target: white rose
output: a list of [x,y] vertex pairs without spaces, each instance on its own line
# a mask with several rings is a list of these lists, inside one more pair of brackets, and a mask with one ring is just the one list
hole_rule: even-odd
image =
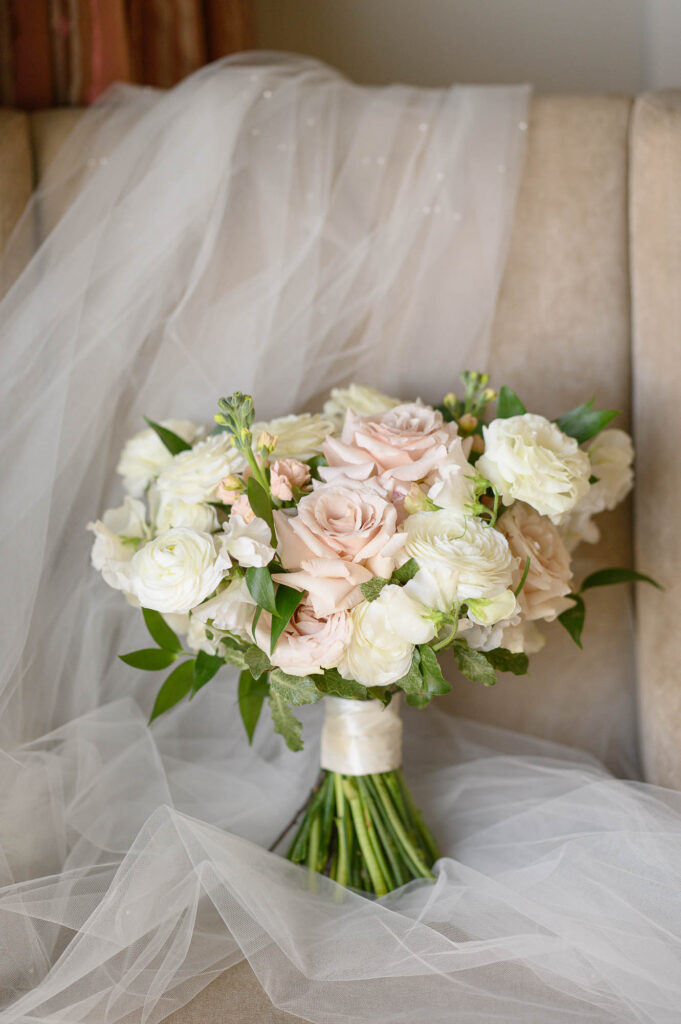
[[253,437],[257,439],[263,431],[277,437],[277,442],[273,452],[273,457],[280,459],[292,457],[302,460],[309,459],[321,453],[323,441],[336,429],[332,419],[323,415],[305,413],[300,415],[291,415],[265,422],[255,423],[252,428]]
[[486,450],[477,463],[477,471],[488,479],[500,494],[505,505],[510,505],[516,500],[522,500],[558,524],[573,509],[589,490],[589,478],[592,472],[588,455],[580,450],[576,440],[566,435],[553,423],[541,416],[528,413],[519,416],[495,420],[483,429]]
[[328,418],[334,421],[338,430],[342,429],[348,409],[359,416],[367,416],[381,413],[401,404],[399,399],[393,398],[372,387],[352,384],[346,388],[334,388],[323,407],[323,414]]
[[399,586],[385,586],[377,599],[372,602],[364,602],[353,609],[350,614],[352,625],[350,640],[339,666],[339,671],[344,678],[353,679],[366,685],[388,685],[402,678],[409,671],[415,644],[426,643],[434,637],[434,625],[425,617],[426,609]]
[[235,560],[243,567],[264,567],[271,561],[276,551],[271,545],[271,530],[265,521],[258,517],[254,517],[247,521],[241,516],[237,514],[232,514],[228,522],[223,525],[224,535],[222,546],[229,554]]
[[457,578],[456,599],[461,602],[473,599],[497,597],[512,586],[513,571],[516,563],[505,537],[493,528],[472,517],[464,517],[445,509],[433,512],[422,512],[408,517],[403,525],[407,535],[406,554],[415,559],[421,568],[439,567],[450,571]]
[[[129,494],[135,497],[141,497],[147,487],[171,462],[173,457],[153,429],[148,428],[136,434],[125,443],[116,470],[123,478],[124,487]],[[184,420],[165,420],[160,424],[179,436],[188,443],[193,442],[203,430],[190,421]]]
[[243,577],[239,577],[231,581],[228,586],[214,597],[194,609],[190,621],[197,620],[205,625],[209,624],[216,630],[227,632],[244,640],[252,641],[251,628],[256,608],[256,604]]
[[[463,441],[457,437],[450,447],[447,457],[437,465],[434,481],[428,491],[428,496],[434,504],[464,514],[474,501],[474,479],[476,471],[468,461]],[[466,445],[470,450],[470,443],[466,441]]]
[[218,552],[213,536],[182,527],[178,527],[161,534],[136,552],[132,560],[130,569],[131,589],[143,607],[154,609],[163,613],[169,612],[186,613],[206,599],[215,589],[229,568],[230,562],[226,552]]
[[245,467],[244,457],[232,446],[230,434],[221,431],[198,443],[194,447],[175,456],[159,476],[157,482],[158,491],[190,504],[215,500],[217,490],[222,480],[227,476],[241,472]]
[[155,532],[160,533],[176,527],[185,527],[202,532],[213,533],[218,527],[217,511],[213,506],[203,503],[187,503],[177,498],[174,494],[160,491],[156,486],[151,486],[149,493],[149,504],[151,517]]
[[128,496],[121,507],[106,511],[101,520],[88,524],[87,529],[95,534],[95,540],[91,552],[91,561],[94,568],[100,571],[105,582],[114,589],[126,591],[130,589],[129,573],[131,560],[140,543],[146,541],[149,536],[149,529],[145,521],[145,508],[142,502]]

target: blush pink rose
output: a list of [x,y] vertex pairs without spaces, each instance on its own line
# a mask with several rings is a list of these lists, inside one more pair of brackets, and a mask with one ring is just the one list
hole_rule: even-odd
[[424,480],[446,456],[458,433],[456,424],[444,422],[442,415],[431,407],[417,402],[399,405],[379,415],[360,417],[348,410],[340,440],[329,436],[321,447],[329,465],[320,469],[320,476],[329,481],[339,472],[359,479],[365,479],[374,474],[396,481],[413,482]]
[[336,667],[343,657],[351,636],[351,619],[346,611],[334,612],[321,618],[315,615],[311,602],[305,599],[299,606],[281,635],[271,655],[269,650],[270,640],[271,617],[266,613],[262,614],[256,628],[256,643],[268,654],[273,665],[292,675],[320,674],[324,669]]
[[573,603],[565,597],[571,592],[572,572],[569,553],[557,528],[547,517],[540,514],[527,504],[517,501],[498,519],[496,527],[506,538],[512,553],[518,560],[518,566],[514,573],[513,586],[519,585],[528,557],[530,561],[528,574],[524,585],[518,596],[518,602],[523,618],[527,621],[543,620],[552,621]]
[[305,463],[293,458],[283,458],[275,461],[270,468],[270,487],[272,495],[279,500],[288,501],[293,498],[293,488],[302,489],[310,482],[310,469]]

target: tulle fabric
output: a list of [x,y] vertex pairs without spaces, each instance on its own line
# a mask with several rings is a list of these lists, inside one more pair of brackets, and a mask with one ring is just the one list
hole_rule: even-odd
[[127,670],[115,656],[145,643],[139,618],[90,570],[85,522],[121,498],[113,470],[122,441],[149,415],[208,418],[217,394],[251,389],[261,416],[312,406],[327,388],[355,378],[393,393],[437,399],[464,367],[485,365],[487,334],[501,275],[522,158],[527,88],[360,89],[311,60],[263,55],[230,60],[206,69],[169,93],[117,88],[84,116],[23,218],[2,267],[6,295],[0,311],[3,657],[0,663],[0,992],[0,1021],[14,1024],[159,1022],[227,968],[246,956],[274,1003],[319,1024],[398,1022],[670,1022],[678,1020],[681,810],[678,795],[615,780],[587,755],[428,712],[406,716],[408,778],[444,850],[435,885],[414,884],[376,903],[308,874],[271,852],[318,774],[320,707],[304,709],[306,750],[290,755],[264,716],[249,749],[235,706],[235,677],[229,671],[149,728],[147,718],[159,680]]

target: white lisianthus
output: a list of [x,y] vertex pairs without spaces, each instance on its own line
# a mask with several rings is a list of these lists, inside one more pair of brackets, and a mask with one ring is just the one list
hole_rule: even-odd
[[151,519],[156,533],[161,533],[176,527],[185,527],[202,532],[212,533],[218,528],[217,510],[212,506],[205,503],[188,503],[179,499],[172,493],[160,491],[156,486],[151,486],[148,497]]
[[133,557],[130,568],[131,590],[142,606],[162,612],[187,613],[207,598],[216,588],[231,565],[227,552],[218,551],[213,536],[183,527],[178,527],[161,534],[138,550]]
[[367,416],[382,413],[400,404],[401,400],[389,396],[372,387],[352,384],[346,388],[333,388],[323,407],[323,415],[334,421],[339,431],[342,427],[348,410],[360,416]]
[[592,470],[588,455],[579,449],[577,441],[563,433],[557,426],[542,416],[526,413],[519,416],[495,420],[483,429],[485,449],[476,466],[478,472],[488,479],[500,494],[505,505],[510,505],[516,500],[522,500],[556,523],[560,523],[588,492]]
[[407,535],[406,554],[416,559],[421,568],[439,567],[448,570],[457,577],[456,599],[461,602],[473,599],[497,597],[510,588],[516,562],[505,537],[493,528],[472,517],[463,517],[452,511],[443,509],[435,512],[422,512],[408,517],[403,526]]
[[458,573],[446,564],[437,564],[433,563],[419,569],[415,576],[403,587],[407,593],[427,608],[444,613],[450,613],[457,602]]
[[[428,497],[436,505],[464,514],[473,503],[475,495],[475,469],[468,461],[463,441],[458,437],[452,442],[447,456],[437,467],[434,481],[428,491]],[[467,447],[470,448],[470,443],[466,442]]]
[[[141,497],[147,487],[174,459],[152,427],[141,431],[129,439],[124,446],[117,467],[117,472],[122,476],[125,490],[134,497]],[[202,428],[187,420],[163,420],[161,425],[172,431],[188,443],[192,443],[202,432]]]
[[323,441],[336,430],[332,418],[322,415],[305,413],[300,415],[290,415],[269,421],[254,424],[252,428],[253,438],[257,439],[263,431],[278,438],[273,451],[273,459],[295,458],[302,460],[309,459],[321,453]]
[[232,446],[231,437],[227,432],[220,432],[195,445],[192,449],[180,453],[174,457],[157,479],[157,488],[162,494],[189,504],[201,503],[215,500],[218,487],[225,477],[241,472],[245,467],[244,457]]
[[222,548],[227,551],[229,555],[243,567],[264,567],[271,561],[276,551],[271,545],[271,530],[265,521],[258,517],[254,517],[248,521],[238,514],[232,514],[228,522],[223,525],[224,535],[222,542]]
[[350,612],[352,627],[349,644],[339,665],[339,671],[344,678],[353,679],[366,685],[388,685],[402,678],[409,671],[415,645],[427,642],[433,638],[435,631],[433,623],[426,618],[426,609],[400,586],[390,585],[383,588],[378,598],[371,602],[363,602]]
[[91,552],[91,563],[96,570],[100,571],[105,582],[114,589],[126,591],[130,589],[129,571],[131,561],[140,543],[144,543],[150,536],[149,529],[145,521],[145,508],[142,502],[128,495],[121,507],[106,511],[101,520],[87,524],[87,529],[95,534],[95,540]]
[[195,620],[216,630],[229,633],[252,643],[251,628],[256,608],[256,604],[249,591],[246,581],[242,576],[231,581],[227,587],[212,598],[193,610],[190,622]]

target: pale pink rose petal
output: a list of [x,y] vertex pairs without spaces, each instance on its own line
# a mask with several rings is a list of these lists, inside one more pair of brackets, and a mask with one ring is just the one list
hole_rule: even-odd
[[301,571],[293,573],[273,574],[273,579],[277,582],[309,593],[309,599],[316,616],[321,617],[340,611],[349,609],[364,599],[358,586],[372,578],[371,572],[364,567],[345,562],[339,559],[312,559],[307,561]]

